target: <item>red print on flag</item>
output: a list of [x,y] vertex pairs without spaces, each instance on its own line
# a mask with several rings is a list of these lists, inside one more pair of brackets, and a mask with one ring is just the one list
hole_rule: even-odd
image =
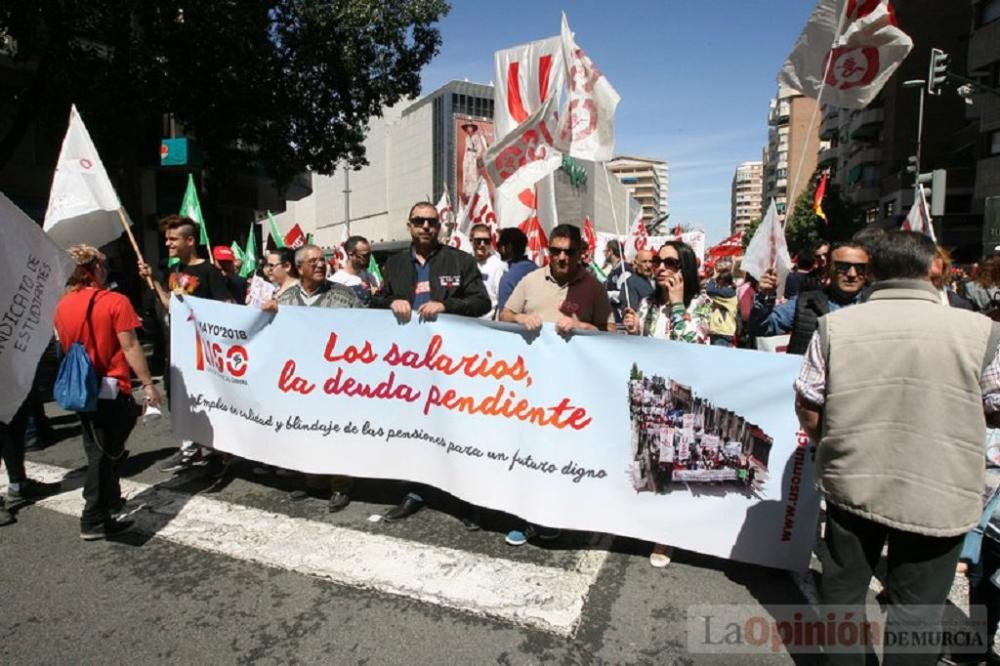
[[832,62],[828,69],[827,84],[841,90],[848,90],[855,87],[868,85],[872,82],[879,71],[879,53],[877,48],[865,47],[856,48],[838,47],[831,52]]

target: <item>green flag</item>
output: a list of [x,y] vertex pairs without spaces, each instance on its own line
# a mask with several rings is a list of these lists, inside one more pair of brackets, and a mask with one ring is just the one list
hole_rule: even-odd
[[186,191],[183,199],[181,209],[179,214],[190,218],[198,224],[200,231],[200,238],[199,243],[204,246],[210,248],[210,243],[205,222],[202,213],[192,174],[189,175]]
[[276,221],[271,212],[268,209],[267,214],[270,224],[270,234],[275,244],[276,250],[285,247],[283,236],[278,229]]
[[593,273],[597,279],[603,282],[607,279],[607,276],[597,262],[592,261],[590,267]]
[[245,257],[243,249],[239,245],[235,240],[230,247],[236,259],[242,262],[245,261]]
[[243,264],[240,273],[240,277],[247,278],[255,272],[257,265],[257,254],[255,234],[255,223],[251,222],[246,248],[243,254]]
[[379,286],[381,286],[383,282],[383,278],[381,272],[377,263],[373,255],[369,258],[369,264],[367,269],[369,273],[375,278]]
[[314,240],[313,235],[309,233],[306,238],[306,245],[312,245],[314,244]]

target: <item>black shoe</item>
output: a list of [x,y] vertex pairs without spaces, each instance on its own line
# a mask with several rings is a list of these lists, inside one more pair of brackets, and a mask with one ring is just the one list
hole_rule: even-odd
[[174,473],[181,472],[196,466],[205,466],[207,462],[200,449],[193,451],[189,451],[179,450],[170,457],[159,467],[159,471],[163,473]]
[[424,501],[408,496],[397,506],[382,515],[382,520],[389,523],[400,521],[412,515],[424,507]]
[[328,503],[328,513],[335,513],[341,511],[349,505],[351,501],[347,493],[339,492],[333,492]]
[[9,485],[7,493],[7,503],[10,508],[15,508],[55,494],[59,492],[61,487],[61,483],[44,483],[30,479],[26,479],[19,483],[16,491]]
[[89,541],[107,539],[124,533],[130,530],[134,525],[133,521],[122,521],[113,519],[109,519],[99,526],[87,528],[81,528],[80,537],[82,540]]
[[16,521],[13,515],[6,509],[5,504],[2,498],[0,498],[0,526],[2,526],[14,523]]

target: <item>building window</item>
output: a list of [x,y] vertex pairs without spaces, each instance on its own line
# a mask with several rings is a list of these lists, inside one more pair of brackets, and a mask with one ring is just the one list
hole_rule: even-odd
[[895,215],[896,201],[892,200],[888,201],[884,204],[884,211],[883,218],[891,218]]
[[989,148],[989,154],[991,156],[1000,154],[1000,131],[994,131],[990,133]]
[[865,211],[865,220],[867,224],[871,224],[878,221],[879,209],[878,205],[873,207],[869,208]]

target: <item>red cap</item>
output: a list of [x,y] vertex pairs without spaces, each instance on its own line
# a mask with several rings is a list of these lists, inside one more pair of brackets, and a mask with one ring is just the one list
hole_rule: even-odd
[[235,256],[231,248],[226,246],[217,246],[213,248],[212,254],[216,261],[235,261]]

